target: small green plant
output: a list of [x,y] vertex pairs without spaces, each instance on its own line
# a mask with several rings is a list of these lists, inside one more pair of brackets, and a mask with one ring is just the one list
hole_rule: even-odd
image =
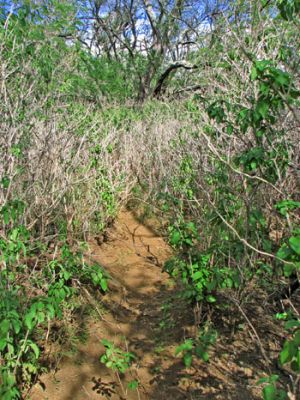
[[167,301],[163,303],[161,307],[161,310],[163,314],[162,318],[159,324],[159,327],[161,331],[166,330],[166,328],[169,332],[171,330],[175,327],[175,323],[172,318],[171,311],[172,304],[168,301]]
[[265,385],[262,392],[263,398],[263,400],[283,400],[287,399],[287,395],[285,391],[283,389],[279,389],[277,386],[277,382],[280,376],[276,375],[271,375],[270,377],[262,378],[258,381],[259,384],[263,383]]
[[192,221],[188,222],[187,222],[180,221],[175,224],[170,226],[169,229],[169,238],[170,244],[176,248],[180,248],[189,247],[193,246],[195,240],[199,238],[199,234],[198,234],[196,226]]
[[129,382],[128,383],[127,385],[128,389],[133,390],[137,390],[139,386],[139,381],[137,380],[133,380]]
[[296,373],[300,375],[300,318],[296,319],[292,319],[288,320],[285,324],[285,329],[291,332],[292,338],[284,342],[283,348],[280,354],[279,360],[281,365],[290,364],[291,369]]
[[175,353],[176,356],[180,354],[182,355],[184,364],[187,368],[191,366],[192,364],[193,355],[194,345],[194,341],[191,339],[187,339],[180,345],[176,348]]
[[127,396],[127,390],[128,389],[133,390],[137,390],[138,398],[140,398],[138,386],[139,386],[139,381],[135,379],[129,382],[126,389],[123,384],[121,379],[120,374],[124,374],[130,368],[132,363],[136,358],[134,354],[128,351],[125,351],[118,347],[112,342],[106,339],[102,339],[101,343],[105,348],[105,352],[100,358],[100,362],[104,364],[108,368],[112,369],[116,376],[118,380],[124,396]]
[[[291,311],[283,313],[277,313],[275,317],[278,320],[285,320],[285,329],[291,333],[291,338],[285,341],[282,349],[279,356],[279,362],[281,366],[288,364],[293,372],[298,375],[300,372],[300,319],[293,316]],[[258,383],[263,383],[267,385],[263,389],[263,400],[284,400],[288,398],[286,391],[283,389],[279,389],[277,383],[279,379],[279,375],[271,375],[271,376],[260,379]]]
[[209,359],[209,355],[208,351],[211,346],[215,344],[217,337],[217,331],[211,328],[212,327],[208,327],[202,330],[201,330],[197,338],[198,339],[188,339],[183,343],[177,347],[175,351],[175,355],[182,354],[184,365],[189,368],[192,364],[193,358],[194,356],[208,363]]
[[129,368],[131,364],[136,358],[134,354],[128,351],[124,351],[116,346],[110,341],[106,339],[102,339],[101,343],[102,343],[105,348],[105,352],[100,358],[101,363],[105,364],[107,368],[111,368],[114,372],[118,372],[124,374]]
[[208,289],[209,283],[212,278],[210,264],[209,265],[210,256],[205,254],[197,254],[191,255],[187,261],[185,257],[176,256],[166,262],[163,269],[170,274],[173,278],[177,279],[179,278],[184,285],[184,289],[183,294],[185,298],[192,302],[197,301],[201,301],[205,299],[209,302],[212,303],[216,301],[212,295],[208,293]]

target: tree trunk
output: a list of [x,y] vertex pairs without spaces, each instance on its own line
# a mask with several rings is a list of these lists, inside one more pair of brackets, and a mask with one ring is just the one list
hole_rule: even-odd
[[162,73],[158,80],[155,88],[153,92],[153,96],[157,98],[158,98],[165,92],[166,88],[166,82],[172,71],[173,71],[179,68],[183,68],[189,70],[195,69],[199,68],[195,65],[190,64],[187,62],[183,61],[179,61],[172,64]]

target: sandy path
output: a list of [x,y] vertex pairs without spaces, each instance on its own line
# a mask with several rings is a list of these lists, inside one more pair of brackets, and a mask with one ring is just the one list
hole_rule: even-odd
[[[105,267],[111,276],[110,292],[106,295],[104,301],[107,312],[99,320],[89,323],[89,339],[84,345],[80,345],[78,353],[73,357],[63,359],[57,372],[42,376],[41,380],[45,386],[44,391],[41,386],[36,386],[31,395],[32,400],[47,400],[118,399],[146,399],[157,398],[157,392],[159,385],[156,379],[157,375],[162,368],[167,368],[171,360],[173,351],[172,346],[166,350],[159,347],[162,331],[159,327],[164,320],[165,313],[162,307],[166,302],[172,291],[168,284],[168,278],[161,268],[163,263],[170,255],[170,250],[165,242],[148,227],[141,224],[130,211],[122,211],[114,228],[110,233],[108,242],[101,244],[91,243],[91,257]],[[118,346],[135,353],[137,357],[137,361],[127,373],[121,379],[121,385],[116,375],[99,362],[99,358],[103,351],[103,347],[100,342],[104,338],[108,339]],[[128,382],[135,379],[140,382],[139,390],[127,390]],[[161,391],[159,399],[170,398]]]

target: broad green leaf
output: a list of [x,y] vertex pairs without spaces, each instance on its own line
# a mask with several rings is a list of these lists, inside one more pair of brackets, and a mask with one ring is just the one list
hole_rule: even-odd
[[33,316],[32,312],[30,312],[26,314],[24,320],[25,326],[30,330],[32,330],[35,324],[34,324],[33,320],[34,318],[34,314]]
[[293,358],[291,358],[289,353],[288,342],[286,342],[283,349],[280,354],[280,361],[282,365],[291,360]]
[[41,323],[45,321],[45,313],[43,312],[38,312],[37,315],[37,319],[38,323]]
[[40,301],[36,304],[36,307],[38,311],[42,311],[45,307],[44,303]]
[[20,320],[16,319],[13,319],[12,322],[13,327],[16,334],[18,334],[20,332],[21,328],[21,324]]
[[202,278],[203,278],[203,274],[202,271],[197,271],[193,274],[192,278],[194,281],[198,280]]
[[294,272],[295,268],[295,265],[291,264],[285,264],[283,267],[283,271],[285,276],[287,277],[292,276],[290,275]]
[[0,351],[3,351],[5,348],[7,344],[7,339],[5,338],[0,338]]
[[3,337],[4,336],[5,336],[8,332],[10,328],[10,321],[8,319],[4,319],[0,324],[0,331]]
[[289,210],[293,210],[299,208],[300,208],[300,202],[291,200],[284,200],[280,202],[278,202],[275,206],[275,208],[278,209],[281,214],[285,216]]
[[32,341],[29,345],[32,350],[34,353],[36,359],[38,359],[40,354],[40,351],[38,346],[33,342]]
[[295,334],[293,340],[293,341],[295,344],[295,345],[300,347],[300,329],[298,329]]
[[263,388],[263,399],[266,400],[277,400],[276,392],[276,387],[272,384],[270,384]]
[[100,283],[101,289],[105,292],[106,292],[108,288],[108,284],[106,279],[101,279]]
[[294,236],[289,239],[289,243],[292,249],[299,255],[300,255],[300,236]]
[[171,234],[170,238],[170,242],[172,245],[176,245],[180,242],[181,238],[181,235],[179,231],[173,231]]
[[291,361],[296,354],[297,352],[297,348],[296,344],[292,341],[286,341],[284,344],[283,349],[280,354],[280,362],[282,365]]
[[291,255],[291,251],[290,250],[286,244],[283,244],[279,250],[278,251],[276,255],[279,258],[285,260]]
[[[300,320],[290,320],[286,322],[285,325],[285,329],[288,329],[286,330],[296,327],[300,327]],[[287,315],[286,313],[283,314]]]

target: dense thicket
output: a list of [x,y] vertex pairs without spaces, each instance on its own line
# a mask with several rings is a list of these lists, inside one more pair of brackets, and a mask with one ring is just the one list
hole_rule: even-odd
[[[17,2],[5,1],[0,2],[0,272],[0,399],[20,399],[39,370],[40,351],[51,330],[51,321],[68,320],[66,310],[77,307],[76,299],[82,288],[107,290],[107,277],[100,265],[88,265],[84,260],[82,246],[91,234],[102,232],[115,217],[120,207],[133,198],[147,202],[164,222],[165,232],[176,253],[165,267],[172,277],[180,282],[186,297],[190,299],[198,322],[202,319],[201,310],[225,299],[243,312],[243,301],[259,294],[266,303],[274,301],[289,333],[280,356],[281,369],[287,366],[293,385],[289,395],[297,396],[299,387],[300,353],[299,313],[292,303],[299,284],[300,253],[299,198],[300,166],[299,132],[299,18],[300,5],[298,0],[214,1],[86,1],[26,0]],[[265,400],[284,398],[285,393],[277,389],[276,378],[271,376],[263,393]],[[254,336],[270,373],[273,365],[254,328]],[[193,353],[199,339],[195,338],[195,344],[186,348],[186,354]],[[278,305],[283,298],[288,299],[283,311]]]

